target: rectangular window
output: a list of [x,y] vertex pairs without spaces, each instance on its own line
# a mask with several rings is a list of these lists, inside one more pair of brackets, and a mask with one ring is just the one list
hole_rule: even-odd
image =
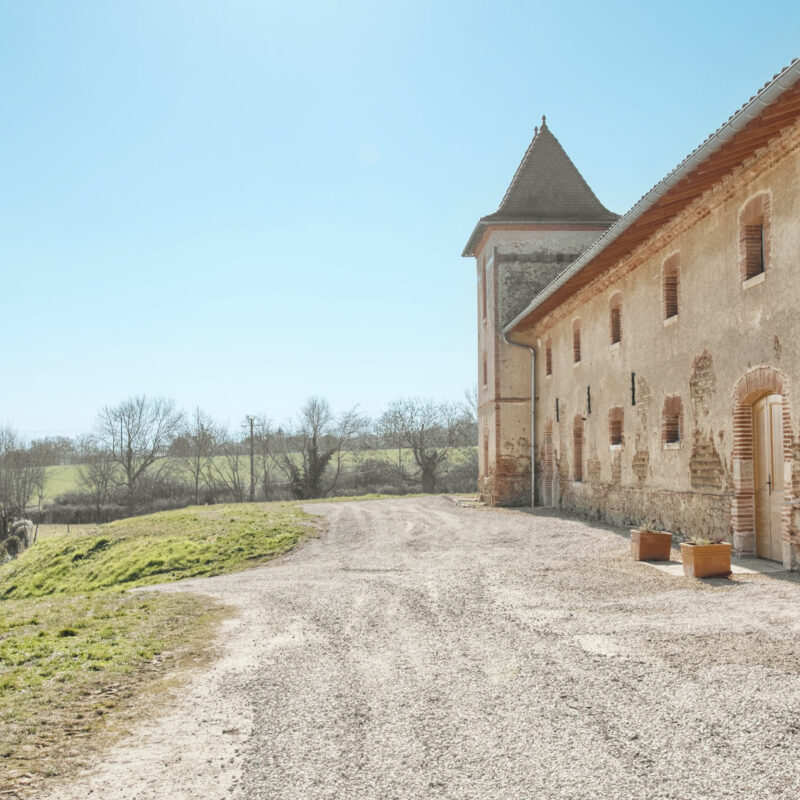
[[670,415],[665,418],[664,423],[664,439],[665,443],[678,443],[681,441],[680,428],[680,417],[677,415]]
[[583,479],[583,434],[582,423],[576,423],[574,430],[574,437],[573,442],[574,448],[574,480],[581,483]]
[[671,274],[665,274],[664,279],[664,314],[665,320],[678,315],[678,277],[676,271]]
[[551,377],[552,373],[552,350],[549,341],[546,345],[545,357],[546,367],[546,375]]
[[752,278],[764,272],[764,231],[763,222],[759,221],[744,226],[745,263],[746,279]]
[[662,442],[666,445],[675,445],[680,443],[682,439],[682,400],[680,396],[670,396],[665,399],[664,406],[662,412]]
[[623,419],[624,421],[623,410],[620,406],[610,410],[609,415],[609,441],[611,446],[621,446],[623,443]]
[[580,322],[576,320],[573,325],[573,358],[575,364],[581,361],[581,339]]
[[621,340],[621,294],[617,293],[611,300],[610,305],[610,335],[611,345],[618,344]]

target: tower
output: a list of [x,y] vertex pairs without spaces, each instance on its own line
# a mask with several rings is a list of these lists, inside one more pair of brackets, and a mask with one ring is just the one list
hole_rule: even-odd
[[479,219],[461,255],[476,258],[478,298],[478,366],[479,492],[490,505],[532,505],[531,468],[531,355],[525,349],[505,341],[502,329],[541,291],[578,257],[619,217],[601,204],[548,127],[544,116],[496,212]]

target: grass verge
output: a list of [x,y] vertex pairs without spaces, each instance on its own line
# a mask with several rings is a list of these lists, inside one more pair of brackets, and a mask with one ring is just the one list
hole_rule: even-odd
[[198,664],[208,656],[216,624],[228,611],[211,600],[187,594],[127,593],[128,588],[194,576],[208,576],[239,570],[265,561],[290,549],[309,531],[310,517],[294,504],[285,503],[193,507],[115,522],[91,530],[48,537],[0,569],[0,796],[36,796],[44,779],[70,774],[75,768],[91,763],[101,743],[112,733],[107,718],[122,719],[142,713],[141,692],[150,691],[179,664]]
[[291,549],[308,530],[310,517],[293,503],[258,503],[191,507],[121,520],[76,534],[48,537],[23,553],[20,557],[0,568],[0,600],[65,593],[74,594],[113,588],[128,588],[198,576],[210,576],[238,570],[262,562]]

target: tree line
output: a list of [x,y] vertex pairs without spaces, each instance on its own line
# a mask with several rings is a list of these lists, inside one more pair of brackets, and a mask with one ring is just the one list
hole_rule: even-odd
[[[278,426],[265,416],[248,416],[235,429],[220,423],[199,407],[186,414],[170,399],[137,395],[100,411],[91,432],[74,440],[60,437],[24,443],[12,429],[0,429],[0,536],[6,535],[10,521],[23,517],[52,522],[95,522],[191,504],[321,498],[338,494],[473,491],[477,475],[477,423],[474,391],[459,402],[442,402],[424,398],[404,398],[394,401],[374,420],[354,408],[336,413],[323,397],[310,397],[295,418]],[[47,465],[76,463],[78,489],[61,495],[47,507],[42,507]]]

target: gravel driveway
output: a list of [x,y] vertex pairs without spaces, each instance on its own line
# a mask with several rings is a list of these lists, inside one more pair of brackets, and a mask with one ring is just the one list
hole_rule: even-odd
[[58,789],[51,799],[256,800],[368,800],[552,798],[800,798],[800,586],[794,576],[739,575],[730,580],[692,581],[629,562],[626,532],[551,515],[459,507],[444,497],[309,505],[328,520],[328,530],[270,566],[219,578],[188,581],[165,589],[200,591],[236,605],[241,611],[223,630],[221,658],[185,685],[171,707],[115,747],[96,770]]

